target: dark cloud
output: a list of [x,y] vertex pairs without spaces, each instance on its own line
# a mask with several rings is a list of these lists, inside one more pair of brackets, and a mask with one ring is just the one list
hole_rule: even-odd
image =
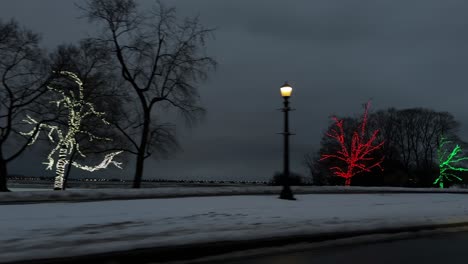
[[[216,28],[216,37],[208,43],[208,52],[219,61],[219,67],[207,83],[201,84],[200,90],[203,101],[209,112],[204,123],[191,130],[182,129],[179,134],[185,150],[173,160],[147,163],[146,177],[167,178],[198,177],[224,179],[265,179],[281,167],[281,136],[274,133],[281,131],[282,120],[281,112],[275,110],[282,106],[278,87],[288,79],[294,87],[292,103],[297,110],[291,114],[291,128],[298,134],[292,138],[292,162],[294,170],[305,171],[301,164],[303,154],[317,146],[331,114],[354,115],[360,113],[362,103],[373,98],[373,109],[391,107],[425,107],[452,112],[462,124],[461,136],[468,141],[468,116],[466,112],[468,53],[468,16],[468,2],[460,0],[356,0],[352,1],[332,0],[309,1],[255,0],[222,1],[212,0],[182,1],[164,1],[169,5],[175,5],[182,16],[198,15],[205,26]],[[45,0],[6,0],[1,3],[0,14],[2,18],[15,17],[23,24],[43,33],[45,43],[50,49],[59,43],[79,40],[94,29],[84,21],[76,19],[80,14],[71,1]],[[137,1],[146,8],[152,1]]]

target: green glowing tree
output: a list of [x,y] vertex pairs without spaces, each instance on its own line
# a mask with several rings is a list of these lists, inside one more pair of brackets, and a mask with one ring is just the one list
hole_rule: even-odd
[[444,181],[453,181],[453,179],[460,181],[463,179],[453,173],[457,172],[463,172],[468,171],[468,168],[460,167],[459,163],[463,161],[468,160],[468,157],[461,157],[462,151],[461,147],[457,143],[453,149],[448,146],[454,142],[448,140],[443,136],[440,141],[439,147],[437,152],[439,161],[439,168],[440,172],[438,176],[432,184],[438,184],[440,188],[444,188]]
[[[85,136],[91,141],[112,141],[112,139],[104,137],[100,137],[83,128],[83,121],[92,116],[96,117],[105,124],[110,125],[104,118],[104,113],[96,111],[94,105],[84,100],[83,84],[79,77],[74,73],[66,71],[61,71],[57,74],[74,82],[78,86],[77,93],[71,90],[67,92],[61,89],[50,86],[47,87],[58,94],[59,99],[51,102],[56,105],[57,109],[62,106],[66,111],[67,122],[65,126],[62,126],[46,123],[39,124],[34,118],[28,115],[24,122],[31,125],[38,126],[40,131],[48,131],[47,136],[50,142],[54,143],[55,147],[48,153],[46,165],[48,170],[52,170],[55,166],[56,175],[54,185],[55,190],[65,190],[65,174],[69,165],[87,171],[92,172],[106,168],[111,164],[121,169],[121,163],[114,161],[114,157],[122,153],[122,150],[116,151],[106,154],[103,160],[98,164],[93,166],[83,165],[73,160],[73,155],[78,155],[85,159],[86,155],[80,150],[80,145],[77,138],[80,136]],[[31,144],[34,144],[39,136],[35,129],[21,134],[33,137]]]

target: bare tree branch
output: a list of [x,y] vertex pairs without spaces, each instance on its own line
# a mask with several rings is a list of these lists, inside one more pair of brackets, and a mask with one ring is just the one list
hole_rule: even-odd
[[[149,157],[155,152],[166,153],[169,145],[177,146],[173,131],[158,123],[161,118],[155,114],[161,109],[165,109],[169,106],[183,114],[187,121],[192,122],[201,116],[203,109],[199,104],[197,82],[206,78],[207,74],[216,64],[214,60],[204,54],[205,40],[213,31],[202,27],[197,19],[186,19],[179,22],[176,17],[176,10],[172,8],[167,8],[159,1],[154,9],[146,12],[139,9],[135,0],[87,0],[85,6],[80,7],[89,21],[94,22],[102,26],[103,32],[94,40],[101,43],[103,48],[114,57],[112,63],[125,83],[122,88],[131,92],[130,96],[137,103],[137,108],[126,108],[126,112],[132,113],[128,119],[116,120],[115,126],[124,136],[137,153],[134,187],[139,187],[143,173],[144,160]],[[125,125],[129,122],[136,124],[132,126]]]

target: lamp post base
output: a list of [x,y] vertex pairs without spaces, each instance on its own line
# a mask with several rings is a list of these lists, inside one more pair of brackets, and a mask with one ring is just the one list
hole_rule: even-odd
[[280,194],[280,199],[289,200],[296,200],[296,198],[294,198],[293,194],[289,186],[283,186],[283,188]]

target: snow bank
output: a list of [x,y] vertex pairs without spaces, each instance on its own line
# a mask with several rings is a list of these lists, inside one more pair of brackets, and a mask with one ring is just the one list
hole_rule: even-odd
[[277,199],[276,195],[249,196],[191,197],[182,198],[106,201],[79,203],[49,203],[0,205],[0,262],[72,256],[153,247],[179,245],[194,243],[222,241],[233,241],[297,235],[309,235],[327,232],[366,230],[380,228],[468,222],[468,195],[460,194],[428,194],[414,193],[386,194],[323,194],[297,195],[298,201],[287,201]]
[[[7,203],[16,202],[20,203],[33,202],[66,201],[82,201],[105,200],[119,200],[138,199],[161,198],[196,196],[212,196],[235,195],[251,195],[255,194],[264,195],[274,195],[279,194],[281,187],[277,186],[233,186],[211,187],[166,187],[142,189],[103,189],[79,190],[73,189],[65,191],[28,191],[4,193],[0,193],[0,203]],[[468,193],[468,189],[449,189],[427,188],[410,188],[388,187],[355,187],[333,186],[302,186],[300,187],[293,187],[294,193],[301,194],[330,193]]]

